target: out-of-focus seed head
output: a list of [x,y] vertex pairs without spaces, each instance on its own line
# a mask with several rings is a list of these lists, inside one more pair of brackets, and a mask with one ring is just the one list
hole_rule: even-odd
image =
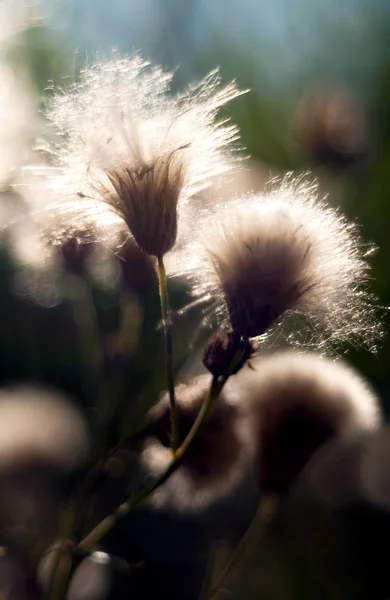
[[292,128],[294,136],[309,160],[315,163],[336,169],[344,169],[362,161],[367,151],[367,128],[363,113],[357,101],[352,95],[340,90],[328,90],[307,95],[299,104]]
[[366,496],[361,476],[361,469],[363,460],[378,432],[376,428],[356,431],[356,434],[339,438],[333,438],[318,449],[310,459],[294,485],[294,490],[299,494],[307,494],[329,508],[343,508],[364,502]]
[[261,484],[266,489],[279,492],[286,490],[291,484],[310,458],[322,444],[333,438],[339,439],[352,437],[362,430],[375,430],[379,425],[381,420],[377,398],[366,382],[354,371],[341,362],[333,362],[328,359],[323,359],[314,354],[300,355],[290,351],[275,354],[256,361],[256,372],[248,371],[239,382],[243,397],[248,399],[256,440]]
[[[239,482],[245,468],[252,458],[252,448],[247,421],[239,405],[239,399],[236,392],[231,392],[225,387],[210,417],[188,451],[183,463],[164,485],[152,496],[151,501],[155,506],[167,507],[172,506],[182,511],[197,509],[226,494]],[[168,398],[166,397],[150,412],[146,428],[143,453],[141,459],[143,467],[153,478],[161,475],[172,459],[172,453],[170,447],[170,410]],[[180,441],[183,441],[190,430],[208,393],[210,382],[209,376],[201,376],[178,386],[175,391],[177,406]]]
[[203,356],[203,363],[207,370],[215,377],[219,377],[226,374],[239,353],[241,354],[241,357],[232,371],[231,375],[236,374],[254,354],[255,348],[253,342],[240,336],[236,331],[224,331],[222,330],[215,333],[210,340]]
[[7,472],[26,465],[45,465],[69,471],[80,465],[86,459],[88,448],[88,438],[86,425],[80,414],[67,398],[58,392],[36,387],[19,386],[2,390],[0,396],[0,472]]

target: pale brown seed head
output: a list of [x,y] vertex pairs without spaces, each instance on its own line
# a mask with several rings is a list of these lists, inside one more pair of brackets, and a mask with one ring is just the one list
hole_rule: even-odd
[[247,398],[254,423],[254,434],[256,439],[261,482],[264,488],[279,492],[287,489],[291,484],[309,459],[320,446],[332,438],[348,438],[363,430],[374,430],[381,422],[378,401],[374,393],[366,383],[358,374],[341,362],[334,362],[310,353],[302,355],[289,351],[261,358],[255,363],[256,371],[245,373],[237,384],[241,386],[243,397]]
[[206,319],[221,323],[247,338],[288,332],[286,338],[289,343],[319,348],[349,341],[375,350],[375,343],[382,333],[382,327],[377,318],[374,299],[367,289],[369,267],[366,259],[371,247],[364,247],[355,224],[349,222],[336,210],[326,204],[317,197],[316,188],[302,181],[287,177],[264,195],[248,195],[217,207],[197,221],[198,239],[188,241],[188,246],[178,253],[173,271],[190,279],[196,301],[204,303]]
[[56,145],[50,139],[46,145],[52,155],[51,168],[46,170],[50,188],[44,197],[52,197],[46,210],[51,209],[55,216],[52,227],[54,237],[67,236],[71,230],[84,224],[96,231],[97,240],[110,238],[120,230],[129,233],[144,251],[160,258],[176,244],[179,211],[194,195],[208,187],[215,177],[229,171],[236,160],[228,148],[237,138],[237,128],[215,119],[220,107],[240,94],[233,83],[222,88],[217,72],[213,71],[201,82],[176,95],[170,94],[170,85],[173,75],[151,66],[136,55],[132,58],[117,57],[84,70],[79,82],[63,93],[54,95],[47,110],[47,116],[59,134]]
[[[107,172],[107,178],[111,184],[111,188],[102,183],[102,195],[123,219],[140,248],[146,253],[160,258],[173,247],[176,241],[177,231],[177,206],[184,180],[183,171],[185,167],[179,158],[175,158],[176,151],[165,158],[158,157],[149,165],[145,165],[139,169],[133,169],[125,166],[120,169]],[[180,153],[181,147],[176,152]]]
[[[235,487],[252,457],[252,446],[247,421],[240,407],[238,394],[225,389],[205,425],[189,450],[183,463],[151,501],[157,506],[171,504],[184,511],[206,505],[211,501],[222,497]],[[158,475],[172,459],[170,429],[170,412],[168,399],[166,397],[150,412],[145,433],[145,440],[142,461],[144,468],[154,476]],[[198,377],[176,387],[176,397],[180,439],[182,442],[194,423],[208,392],[210,385],[210,376]]]

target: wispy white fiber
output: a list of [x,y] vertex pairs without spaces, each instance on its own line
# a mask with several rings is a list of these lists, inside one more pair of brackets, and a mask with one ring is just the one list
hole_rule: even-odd
[[[288,338],[290,342],[314,344],[319,348],[327,342],[351,342],[371,347],[381,330],[374,316],[372,299],[367,289],[368,276],[367,249],[361,242],[356,225],[347,221],[339,212],[318,199],[316,187],[290,177],[286,178],[263,195],[246,196],[206,215],[204,219],[199,221],[197,239],[189,244],[179,262],[179,275],[187,275],[192,282],[195,297],[204,302],[210,316],[230,325],[243,336],[254,337],[262,335],[273,325],[281,325],[283,316],[296,317],[299,326]],[[302,323],[309,327],[302,328],[306,337],[299,336],[299,328]]]
[[58,192],[59,201],[55,207],[57,214],[56,232],[61,235],[64,227],[69,230],[74,224],[79,229],[82,223],[93,224],[103,231],[115,226],[129,230],[141,248],[151,255],[163,255],[175,244],[177,232],[177,210],[192,196],[208,186],[215,176],[229,171],[233,160],[227,156],[227,148],[237,137],[237,127],[215,120],[218,110],[226,103],[240,94],[234,84],[221,87],[218,71],[213,71],[201,82],[191,86],[182,94],[170,95],[170,86],[173,75],[157,67],[152,67],[139,56],[131,58],[114,57],[110,60],[95,65],[82,72],[80,82],[53,97],[46,115],[60,133],[58,144],[51,146],[55,168],[47,173],[50,188]]

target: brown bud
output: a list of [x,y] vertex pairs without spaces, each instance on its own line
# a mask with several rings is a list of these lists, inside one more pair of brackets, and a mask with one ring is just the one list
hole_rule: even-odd
[[242,356],[231,374],[235,374],[243,367],[246,362],[253,354],[255,350],[253,343],[249,339],[241,337],[239,333],[231,331],[219,331],[214,334],[210,340],[203,356],[203,364],[210,373],[216,377],[224,375],[228,370],[238,351],[242,351]]

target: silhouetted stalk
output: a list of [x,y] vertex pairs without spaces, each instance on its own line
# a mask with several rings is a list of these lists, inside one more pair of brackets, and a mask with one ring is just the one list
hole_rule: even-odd
[[174,369],[172,333],[172,329],[166,273],[162,257],[158,257],[158,274],[160,298],[161,310],[163,323],[165,342],[166,373],[169,396],[171,416],[172,448],[175,453],[179,445],[179,436],[177,410],[175,400]]
[[117,509],[98,524],[77,546],[84,551],[90,551],[115,527],[118,522],[140,503],[146,499],[165,482],[180,465],[193,442],[206,422],[208,417],[213,409],[223,388],[231,374],[235,371],[237,365],[242,359],[242,352],[240,349],[234,357],[227,371],[223,377],[219,379],[215,377],[212,380],[209,392],[193,425],[190,431],[181,445],[177,450],[171,463],[163,474],[157,479],[153,485],[142,491],[132,500],[128,500],[121,504]]

